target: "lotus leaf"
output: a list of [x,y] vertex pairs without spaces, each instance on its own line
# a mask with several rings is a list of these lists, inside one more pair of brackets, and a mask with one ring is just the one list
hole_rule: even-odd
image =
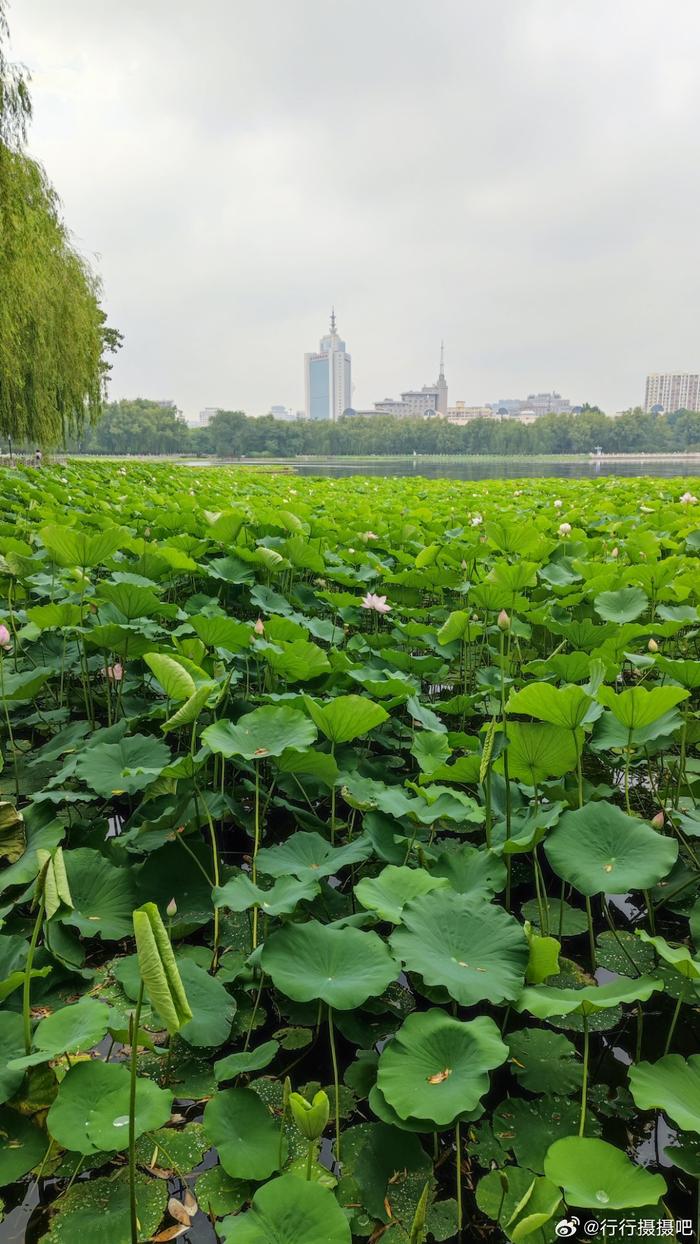
[[444,891],[435,891],[411,902],[403,909],[401,926],[391,936],[391,947],[409,971],[419,972],[428,986],[443,986],[456,1001],[467,1007],[487,997],[493,1002],[514,999],[520,992],[528,960],[528,947],[522,926],[502,909],[481,899]]
[[631,1162],[625,1153],[604,1141],[594,1138],[571,1136],[555,1142],[548,1151],[545,1161],[545,1176],[562,1188],[566,1202],[576,1207],[595,1209],[599,1212],[655,1205],[666,1192],[666,1183],[661,1175],[652,1174]]
[[565,813],[547,839],[544,848],[550,863],[555,872],[582,893],[589,896],[604,892],[622,894],[631,889],[647,889],[658,883],[669,873],[678,855],[678,842],[658,833],[649,825],[625,814],[622,810],[606,801],[598,801],[578,810]]
[[358,1007],[369,998],[379,996],[398,975],[398,966],[384,943],[375,932],[363,932],[355,928],[335,929],[310,920],[307,924],[290,925],[272,934],[263,947],[262,966],[282,993],[298,1002],[305,1002],[321,999],[334,1009],[346,1010]]
[[440,1009],[408,1015],[393,1040],[383,1050],[378,1063],[377,1087],[401,1119],[421,1118],[442,1126],[451,1124],[462,1112],[476,1109],[489,1087],[489,1072],[502,1064],[508,1056],[508,1051],[491,1019],[483,1015],[467,1023],[453,1019]]
[[250,1210],[240,1216],[224,1219],[221,1230],[225,1242],[233,1241],[237,1244],[321,1244],[352,1244],[350,1226],[331,1191],[314,1182],[308,1182],[291,1175],[285,1175],[270,1182],[255,1193]]
[[245,1087],[220,1091],[206,1104],[203,1121],[205,1132],[212,1144],[216,1146],[224,1170],[234,1178],[260,1181],[268,1178],[285,1161],[287,1148],[285,1140],[280,1144],[279,1127],[270,1111],[257,1094]]

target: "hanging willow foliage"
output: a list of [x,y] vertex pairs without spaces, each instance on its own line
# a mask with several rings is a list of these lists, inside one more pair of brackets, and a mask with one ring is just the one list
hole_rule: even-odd
[[8,35],[2,0],[0,0],[0,433],[22,443],[54,444],[99,418],[109,366],[104,355],[118,348],[120,335],[106,326],[100,303],[100,284],[87,262],[76,252],[61,216],[58,198],[40,165],[25,154],[23,144],[31,108],[26,80],[21,71],[8,61],[2,46]]

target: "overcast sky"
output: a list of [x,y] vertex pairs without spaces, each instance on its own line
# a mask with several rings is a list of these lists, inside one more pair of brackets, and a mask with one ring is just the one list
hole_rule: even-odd
[[58,189],[77,242],[100,268],[109,320],[126,334],[112,382],[112,396],[173,398],[189,417],[206,404],[264,414],[272,403],[303,405],[303,351],[316,349],[333,301],[352,361],[356,407],[434,380],[443,336],[450,397],[473,404],[555,388],[574,401],[596,401],[612,412],[641,401],[646,370],[700,370],[698,312],[700,76],[697,71],[700,6],[692,0],[310,0],[13,0],[10,9],[13,54],[32,71],[35,114],[30,145]]

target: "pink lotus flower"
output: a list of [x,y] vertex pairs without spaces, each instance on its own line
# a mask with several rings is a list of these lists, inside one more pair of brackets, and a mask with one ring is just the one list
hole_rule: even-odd
[[254,628],[253,628],[256,635],[260,636],[264,635],[264,624],[260,616],[255,623]]
[[0,647],[7,649],[11,646],[11,637],[10,632],[4,624],[0,624]]
[[103,671],[103,673],[110,681],[117,682],[121,681],[123,677],[123,667],[121,663],[115,663],[114,665],[106,666]]
[[698,499],[695,495],[688,491],[686,491],[679,499],[680,503],[685,504],[696,504]]
[[391,611],[391,606],[387,604],[387,597],[371,593],[367,593],[361,602],[362,608],[374,611],[380,614],[385,614]]
[[379,536],[372,531],[365,531],[362,538],[366,541],[379,539]]

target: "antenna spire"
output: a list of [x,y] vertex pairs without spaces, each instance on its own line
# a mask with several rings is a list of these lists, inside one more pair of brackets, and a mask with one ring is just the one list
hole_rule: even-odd
[[330,323],[331,333],[335,335],[336,329],[336,319],[334,306],[332,306],[331,316],[330,319]]
[[444,341],[441,341],[440,360],[440,364],[439,379],[444,379]]

